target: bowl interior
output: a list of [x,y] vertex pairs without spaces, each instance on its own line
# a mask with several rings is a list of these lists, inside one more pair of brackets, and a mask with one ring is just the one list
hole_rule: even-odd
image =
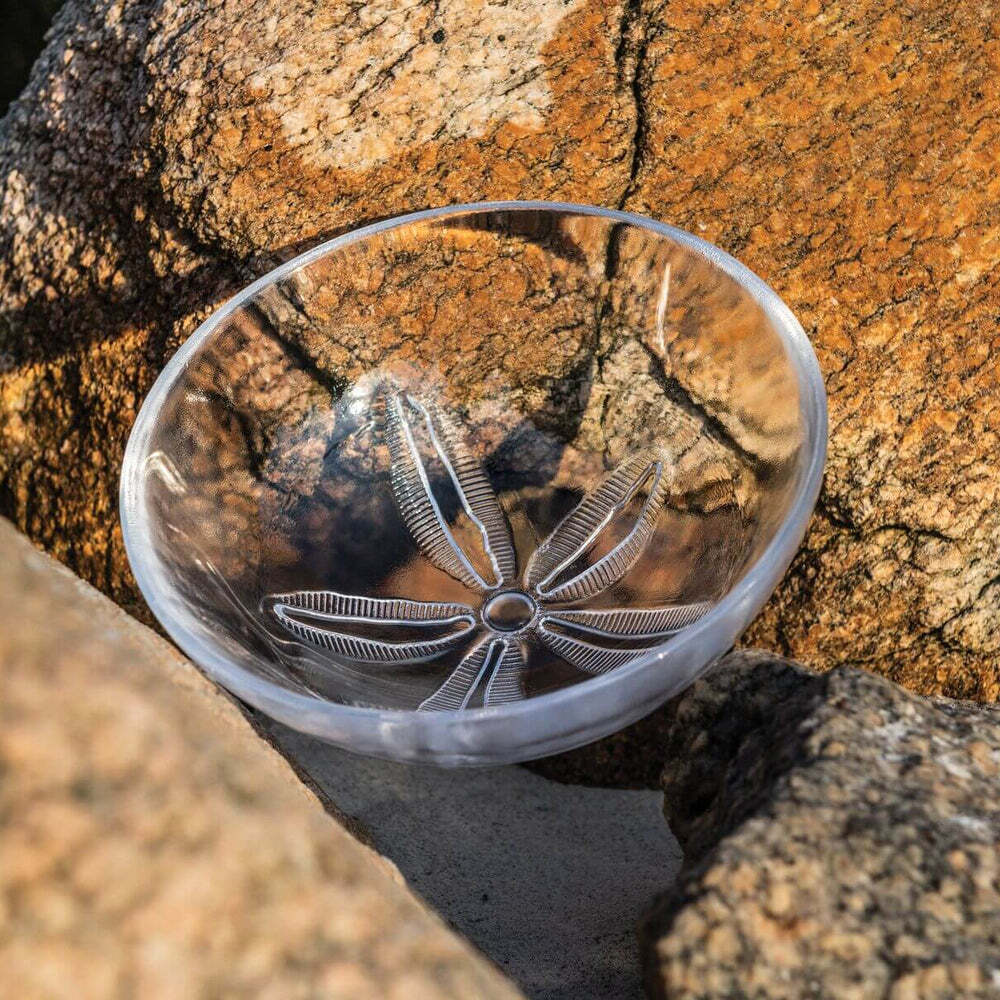
[[[136,425],[123,469],[123,516],[129,552],[147,598],[163,622],[279,698],[287,691],[327,705],[392,710],[419,716],[515,706],[662,654],[740,584],[802,499],[806,474],[821,436],[804,404],[802,347],[789,341],[789,320],[735,264],[694,238],[636,218],[566,206],[511,205],[435,213],[378,226],[322,246],[250,287],[200,328],[160,378]],[[729,617],[727,643],[747,623]],[[751,615],[767,592],[745,603]]]

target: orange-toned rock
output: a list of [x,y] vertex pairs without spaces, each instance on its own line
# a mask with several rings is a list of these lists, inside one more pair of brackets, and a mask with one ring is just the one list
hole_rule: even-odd
[[295,3],[164,3],[154,12],[136,2],[96,0],[67,6],[20,102],[11,107],[0,146],[0,504],[34,538],[133,611],[143,612],[127,569],[116,519],[116,479],[127,433],[143,396],[168,356],[210,310],[286,252],[369,219],[448,202],[494,198],[558,198],[614,204],[627,187],[636,114],[624,61],[630,48],[620,37],[625,5],[553,0],[443,9],[433,3],[335,8]]
[[989,700],[1000,698],[1000,471],[995,458],[1000,434],[1000,292],[997,152],[1000,46],[996,9],[931,2],[902,8],[873,3],[796,2],[779,4],[722,3],[709,10],[666,4],[643,8],[647,39],[637,77],[642,110],[637,174],[626,204],[691,229],[735,254],[774,286],[799,317],[817,349],[829,393],[831,438],[825,488],[809,539],[779,593],[750,632],[750,639],[819,668],[845,663],[879,671],[916,690]]
[[66,7],[22,100],[13,107],[0,138],[0,505],[35,538],[134,611],[138,609],[115,522],[115,483],[124,440],[142,396],[174,347],[226,296],[285,252],[364,221],[434,204],[490,198],[561,198],[632,208],[686,227],[737,255],[776,286],[813,338],[827,381],[831,411],[830,471],[812,532],[785,583],[750,633],[753,640],[820,668],[843,662],[883,672],[915,689],[994,700],[1000,695],[1000,534],[997,409],[1000,296],[996,101],[1000,45],[993,9],[931,2],[900,10],[873,3],[679,6],[660,3],[526,2],[472,6],[369,4],[358,10],[293,2],[162,3],[153,14],[134,0],[91,0]]

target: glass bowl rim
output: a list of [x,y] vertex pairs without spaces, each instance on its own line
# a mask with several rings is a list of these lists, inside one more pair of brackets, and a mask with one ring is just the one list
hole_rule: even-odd
[[[627,211],[568,202],[531,200],[463,203],[409,213],[368,224],[323,242],[261,276],[220,306],[188,337],[163,368],[141,406],[127,442],[120,475],[119,512],[127,558],[145,601],[174,642],[216,682],[249,704],[294,729],[370,755],[451,765],[508,763],[569,749],[605,736],[644,716],[696,677],[727,650],[768,599],[790,563],[804,535],[821,487],[827,444],[827,402],[824,382],[816,355],[801,325],[773,289],[743,264],[714,245],[682,229]],[[241,667],[195,632],[157,584],[159,560],[146,540],[150,518],[143,499],[142,464],[163,400],[193,354],[231,314],[260,291],[326,255],[394,228],[454,215],[528,211],[591,216],[635,226],[671,240],[701,256],[744,288],[764,311],[784,347],[799,384],[807,457],[798,467],[793,497],[788,513],[764,549],[739,580],[709,612],[669,640],[616,670],[518,702],[451,712],[424,713],[413,709],[383,709],[345,705],[293,691]],[[675,661],[698,647],[709,650],[703,665],[674,684],[656,684],[655,671],[668,652]],[[536,731],[534,740],[505,743],[503,736],[513,724]],[[612,689],[618,693],[605,712],[566,712],[597,703]],[[590,725],[560,727],[551,720],[584,721]]]

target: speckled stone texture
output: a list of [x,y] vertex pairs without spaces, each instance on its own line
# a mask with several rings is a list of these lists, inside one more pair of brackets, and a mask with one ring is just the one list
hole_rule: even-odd
[[818,676],[768,654],[735,652],[674,703],[674,725],[664,734],[662,783],[668,820],[686,852],[679,884],[661,900],[641,930],[650,997],[869,1000],[918,1000],[1000,997],[1000,717],[993,708],[915,697],[885,680],[848,667]]
[[974,6],[932,2],[886,6],[876,2],[747,4],[735,2],[707,7],[666,4],[643,19],[649,27],[638,79],[642,99],[640,167],[627,203],[693,229],[732,252],[772,283],[801,320],[819,355],[830,399],[830,447],[825,486],[812,532],[782,589],[750,633],[750,641],[819,667],[846,664],[877,670],[916,690],[992,701],[1000,695],[1000,504],[1000,471],[993,459],[1000,425],[997,314],[1000,298],[997,150],[1000,132],[997,116],[1000,13],[995,3]]
[[5,573],[0,595],[0,969],[0,995],[27,1000],[142,997],[151,1000],[194,1000],[223,996],[404,1000],[483,997],[513,1000],[521,994],[405,890],[394,867],[361,844],[324,811],[280,757],[258,738],[235,706],[168,645],[32,546],[0,519],[0,561]]
[[170,353],[208,312],[254,275],[298,247],[364,221],[430,205],[487,198],[566,198],[631,208],[687,227],[737,255],[772,283],[801,319],[818,352],[830,397],[832,437],[826,485],[807,545],[749,638],[822,669],[843,662],[884,673],[916,690],[993,701],[1000,693],[1000,516],[997,444],[1000,181],[996,171],[1000,16],[995,4],[836,2],[669,4],[655,1],[331,6],[301,2],[70,0],[26,91],[4,122],[0,142],[0,507],[39,542],[125,606],[139,611],[115,519],[115,484],[124,441],[140,400]]

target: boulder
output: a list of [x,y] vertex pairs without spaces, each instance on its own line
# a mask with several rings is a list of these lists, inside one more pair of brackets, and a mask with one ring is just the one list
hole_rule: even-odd
[[659,900],[641,929],[647,989],[650,997],[868,998],[995,997],[1000,993],[1000,872],[996,844],[1000,828],[1000,715],[990,707],[915,697],[888,681],[846,666],[819,676],[771,655],[743,651],[731,655],[674,703],[672,727],[664,734],[662,783],[667,820],[686,853],[678,884]]
[[71,0],[60,14],[27,88],[0,128],[0,508],[40,543],[130,610],[144,613],[126,565],[116,518],[116,484],[124,443],[140,401],[168,357],[205,316],[245,282],[299,248],[372,219],[447,202],[508,198],[570,199],[635,209],[689,229],[729,250],[772,283],[801,319],[817,350],[830,394],[831,446],[826,484],[807,544],[748,638],[821,669],[844,663],[881,672],[918,691],[991,701],[1000,694],[1000,525],[995,317],[1000,306],[997,201],[997,38],[990,8],[932,2],[893,11],[880,4],[789,2],[773,9],[730,2],[701,10],[648,1],[551,0],[478,5],[376,4],[341,8],[300,2]]
[[0,561],[5,573],[0,605],[0,968],[1,992],[28,1000],[140,996],[154,1000],[232,995],[271,997],[319,996],[351,1000],[361,997],[515,1000],[523,994],[409,892],[395,866],[364,845],[325,810],[278,753],[257,736],[238,707],[165,642],[46,556],[0,518]]

